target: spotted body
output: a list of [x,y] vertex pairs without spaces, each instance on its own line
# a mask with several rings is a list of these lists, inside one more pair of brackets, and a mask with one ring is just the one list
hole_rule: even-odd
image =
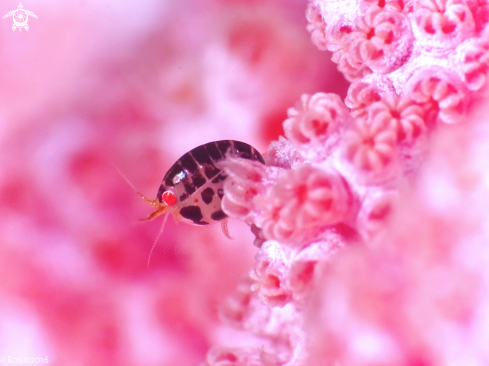
[[208,143],[197,147],[183,155],[168,171],[164,177],[157,195],[157,204],[166,206],[164,211],[168,210],[172,212],[176,221],[180,221],[195,225],[209,225],[226,219],[227,215],[222,211],[221,203],[224,193],[223,188],[227,175],[217,164],[229,156],[257,161],[265,164],[263,158],[258,151],[246,143],[230,140],[223,140]]

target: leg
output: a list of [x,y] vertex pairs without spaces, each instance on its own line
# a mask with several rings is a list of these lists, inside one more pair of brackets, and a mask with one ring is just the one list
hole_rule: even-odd
[[150,221],[161,215],[165,213],[168,213],[167,206],[163,204],[158,205],[155,210],[148,216],[146,218],[138,219],[138,221]]
[[226,219],[221,220],[221,227],[224,234],[227,238],[233,240],[234,238],[230,235],[227,224],[228,220],[228,218],[224,218]]

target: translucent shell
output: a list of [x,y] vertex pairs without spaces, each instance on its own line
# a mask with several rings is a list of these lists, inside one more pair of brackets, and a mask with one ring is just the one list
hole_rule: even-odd
[[222,209],[221,204],[224,193],[223,188],[227,175],[221,168],[220,163],[228,157],[232,157],[260,162],[264,164],[263,158],[258,151],[251,146],[243,142],[228,140],[222,140],[208,143],[197,147],[188,152],[178,159],[168,171],[162,181],[157,196],[157,201],[173,214],[176,221],[180,221],[194,225],[206,225],[213,224],[219,221],[224,222],[227,216]]

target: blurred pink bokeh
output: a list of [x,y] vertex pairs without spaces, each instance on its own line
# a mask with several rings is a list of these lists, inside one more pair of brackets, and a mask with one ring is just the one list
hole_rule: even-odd
[[[313,46],[306,31],[305,1],[209,1],[205,0],[126,2],[108,0],[79,2],[43,1],[22,3],[39,18],[29,17],[29,31],[12,31],[12,18],[0,21],[0,356],[47,358],[52,365],[194,365],[202,363],[209,348],[231,337],[247,337],[222,325],[217,316],[219,304],[234,291],[240,278],[251,268],[256,247],[252,247],[253,236],[245,224],[233,219],[229,228],[236,240],[225,239],[219,227],[193,227],[169,222],[153,253],[149,269],[145,265],[161,222],[139,223],[135,221],[152,211],[117,173],[117,168],[141,191],[153,198],[165,172],[178,157],[197,145],[218,139],[238,139],[265,151],[270,141],[280,136],[287,109],[304,93],[327,91],[346,97],[347,83],[328,58]],[[18,7],[16,2],[1,2],[2,15]]]

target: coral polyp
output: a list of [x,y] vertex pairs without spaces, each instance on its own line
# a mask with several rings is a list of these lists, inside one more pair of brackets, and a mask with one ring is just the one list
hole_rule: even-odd
[[[252,362],[245,350],[233,350],[237,365],[270,365],[280,358],[284,365],[322,364],[327,365],[371,365],[444,364],[451,351],[434,345],[429,335],[420,335],[422,320],[434,312],[432,325],[440,332],[444,323],[472,326],[478,305],[473,296],[480,290],[476,285],[465,291],[460,301],[450,297],[459,289],[460,280],[447,285],[450,263],[439,246],[456,246],[453,238],[442,234],[444,226],[436,219],[435,204],[444,205],[438,196],[447,197],[454,193],[440,187],[417,216],[403,221],[403,212],[416,212],[405,193],[415,191],[431,153],[433,142],[450,125],[461,124],[486,89],[489,66],[487,35],[487,1],[436,1],[357,1],[310,0],[305,11],[312,43],[320,50],[332,52],[332,59],[351,84],[344,104],[338,96],[324,93],[304,94],[294,107],[288,108],[288,117],[283,124],[285,139],[272,143],[265,158],[266,166],[255,166],[249,162],[228,164],[230,179],[225,188],[227,200],[240,204],[224,206],[230,216],[243,219],[251,225],[258,251],[255,264],[248,277],[248,305],[257,299],[263,302],[238,323],[268,340],[268,352],[276,347],[276,356],[270,364],[256,349]],[[481,365],[488,353],[476,351],[463,354]],[[280,341],[264,329],[273,321],[283,333]],[[475,279],[455,263],[455,271],[472,284]],[[265,325],[251,328],[252,317],[263,317]],[[291,322],[300,336],[292,343],[290,336]],[[423,275],[431,281],[433,293],[427,294]],[[441,283],[435,279],[437,270],[425,266],[439,266]],[[475,184],[468,175],[458,183]],[[248,177],[237,175],[240,163]],[[409,235],[405,228],[409,228],[422,239]],[[460,235],[471,235],[469,230],[459,229]],[[410,294],[425,296],[427,303]],[[479,272],[479,276],[487,279],[487,272]],[[430,351],[421,356],[420,349]],[[423,228],[418,234],[415,225]],[[469,336],[477,340],[476,332]]]

